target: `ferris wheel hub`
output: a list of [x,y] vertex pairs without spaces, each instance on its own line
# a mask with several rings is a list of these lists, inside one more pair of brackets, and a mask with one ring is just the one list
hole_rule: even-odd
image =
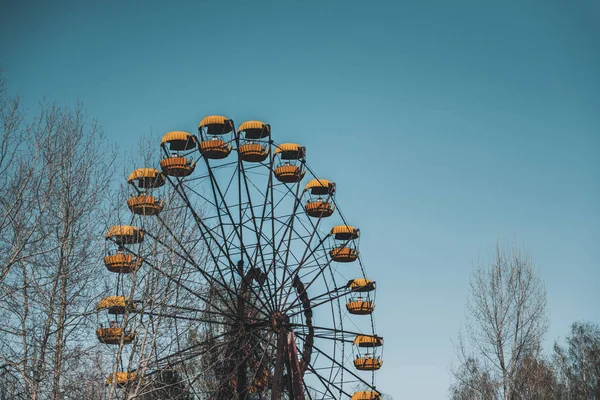
[[288,316],[284,313],[280,311],[275,311],[271,316],[271,326],[273,330],[274,331],[279,333],[282,328],[286,328],[289,323],[289,316]]

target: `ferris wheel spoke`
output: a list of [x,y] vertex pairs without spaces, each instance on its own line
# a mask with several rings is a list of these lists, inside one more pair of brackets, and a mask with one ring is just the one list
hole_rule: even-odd
[[[230,256],[225,255],[226,261],[220,260],[218,265],[216,266],[221,265],[228,269],[222,272],[225,274],[229,274],[229,281],[232,286],[235,287],[237,286],[236,277],[237,273],[232,270],[231,265],[233,261]],[[230,230],[227,237],[223,238],[223,242],[230,243],[230,251],[235,251],[239,249],[235,244],[233,240],[233,237],[235,234],[234,230]]]
[[[292,213],[290,216],[290,220],[294,219],[298,211],[298,207],[302,204],[302,200],[300,194],[300,185],[299,183],[295,185],[295,192],[287,185],[284,184],[285,191],[294,198],[294,205]],[[287,254],[289,253],[290,243],[291,238],[289,236],[287,246],[288,252],[285,253]],[[285,239],[285,235],[283,235],[280,243],[278,246],[278,250]],[[290,225],[290,229],[293,229],[293,221]]]
[[[317,273],[315,275],[309,282],[305,287],[305,290],[308,290],[317,279],[318,278],[322,275],[327,268],[330,267],[332,261],[330,258],[326,263],[318,267]],[[289,306],[290,308],[297,304],[298,299],[294,299]]]
[[[224,288],[230,295],[230,300],[234,303],[237,296],[238,289],[234,279],[231,280],[233,288],[228,285],[222,270],[218,268],[219,262],[218,258],[215,257],[211,246],[211,242],[206,238],[205,233],[206,231],[209,235],[210,231],[206,226],[194,210],[190,207],[193,216],[196,221],[202,237],[206,244],[209,253],[217,266],[216,270],[218,271],[221,281],[215,279],[204,271],[197,263],[192,263],[205,278],[206,279],[217,283]],[[228,255],[227,259],[229,263],[229,269],[231,272],[233,277],[235,273],[242,275],[237,267],[236,268],[232,267],[232,261],[229,255],[229,250],[226,246],[223,250],[223,246],[211,236],[212,244],[216,245],[221,252]],[[268,309],[260,297],[256,296],[260,303],[261,302],[263,307],[258,307],[251,305],[258,311],[268,316]],[[175,190],[179,193],[183,200],[189,206],[190,202],[185,192],[180,191],[175,188]],[[224,229],[222,234],[225,235]],[[220,194],[220,189],[217,187]],[[235,225],[232,219],[231,222]],[[216,193],[215,195],[215,202],[216,200]],[[225,247],[226,245],[227,241],[225,241]]]
[[[206,232],[210,233],[210,231],[202,221],[200,217],[191,206],[189,198],[184,191],[178,189],[179,185],[174,185],[171,179],[169,177],[168,180],[184,202],[187,204],[198,227],[202,238],[214,263],[218,266],[219,260],[213,253],[212,245],[216,245],[222,253],[223,249],[219,243],[215,241],[213,236],[210,235],[213,242],[211,243],[206,236]],[[196,263],[192,260],[188,260],[203,276],[207,280],[217,283],[228,291],[231,297],[230,300],[234,300],[237,289],[234,284],[233,291],[227,284],[226,280],[222,273],[220,268],[216,268],[219,273],[221,280],[221,282],[215,279]],[[158,218],[162,225],[171,235],[171,236],[183,251],[187,253],[187,249],[180,243],[178,239],[163,220]],[[154,240],[158,240],[155,236]]]
[[[151,264],[151,268],[160,273],[168,279],[194,296],[198,298],[204,302],[204,304],[211,304],[211,307],[218,311],[200,310],[194,310],[195,312],[199,312],[208,314],[212,314],[231,318],[235,316],[235,311],[230,308],[228,312],[218,307],[214,303],[211,299],[205,297],[199,292],[190,288],[186,285],[182,283],[179,279],[175,279],[160,269],[155,268]],[[227,307],[230,303],[225,301],[224,303]],[[181,308],[181,306],[178,307]]]
[[214,320],[209,320],[204,318],[198,317],[189,316],[178,314],[171,314],[161,313],[147,312],[147,311],[143,314],[150,316],[156,316],[164,318],[171,318],[177,320],[183,320],[213,324],[232,326],[237,326],[233,323],[229,323],[224,321]]
[[[292,214],[290,218],[289,225],[289,232],[286,231],[282,236],[282,240],[278,247],[278,251],[285,238],[285,233],[287,233],[287,240],[285,249],[285,253],[284,266],[282,274],[282,288],[286,282],[286,273],[288,269],[287,267],[291,251],[290,250],[293,232],[294,232],[294,223],[296,220],[296,215],[301,201],[298,200],[300,188],[300,184],[296,184],[296,192],[294,196],[294,206]],[[282,306],[283,290],[279,292],[280,294],[278,302]]]
[[[323,245],[328,236],[328,235],[322,238],[318,232],[318,227],[322,219],[323,218],[318,219],[316,225],[309,217],[310,226],[305,225],[301,219],[297,218],[301,226],[305,231],[310,233],[307,237],[298,232],[292,224],[291,228],[296,233],[297,237],[303,241],[305,245],[305,249],[300,261],[299,262],[293,273],[290,273],[290,279],[293,278],[304,265],[308,259],[312,257],[316,251],[320,249]],[[315,248],[311,249],[311,242],[316,233],[319,240]],[[295,194],[296,202],[296,206],[302,202],[298,198],[298,194]],[[290,245],[288,242],[288,252],[289,254]],[[310,254],[306,254],[310,249]]]
[[[281,246],[286,240],[282,239],[276,247],[273,244],[272,248],[276,248],[275,249],[272,254],[272,262],[267,271],[267,275],[273,272],[275,282],[277,277],[276,272],[276,265],[278,260],[286,269],[286,263],[285,258],[283,258],[281,254],[283,253],[287,254],[287,251],[281,251]],[[283,222],[278,219],[277,218],[277,222],[281,225],[275,232],[275,237],[280,234],[284,238],[289,230],[290,226],[289,226],[288,222]],[[275,241],[267,238],[267,243],[273,243]],[[291,256],[294,257],[293,253]],[[298,262],[300,260],[295,260]],[[283,233],[280,232],[283,230]]]
[[[214,173],[207,158],[204,158],[210,180],[211,188],[213,194],[214,204],[216,204],[216,212],[218,219],[218,227],[220,228],[223,241],[221,244],[217,243],[217,244],[227,257],[228,263],[227,263],[232,276],[235,276],[235,265],[231,255],[229,246],[231,242],[225,239],[227,236],[225,232],[225,225],[224,225],[221,213],[221,207],[225,206],[225,213],[230,219],[234,231],[238,232],[224,197],[215,178]],[[235,279],[232,279],[232,283],[236,292],[237,292],[237,287]],[[234,177],[233,173],[227,188],[229,188]],[[219,199],[217,196],[217,190],[219,194]]]
[[[267,355],[272,351],[273,341],[275,336],[273,331],[268,333],[267,338],[265,338],[261,335],[257,335],[256,333],[253,333],[254,336],[266,343],[263,349],[262,354],[259,358],[258,364],[259,370],[262,366],[263,371],[270,371],[270,365],[264,365],[267,361]],[[253,379],[256,379],[256,374],[255,372]]]
[[209,206],[215,208],[217,208],[217,204],[213,203],[209,198],[200,193],[192,187],[189,183],[189,181],[185,181],[184,180],[183,185],[187,191],[189,191],[195,195],[203,202],[205,206]]
[[[188,182],[195,182],[205,180],[210,177],[208,173],[200,173],[196,175],[192,175],[186,178],[187,183]],[[237,164],[237,161],[231,161],[229,162],[225,162],[218,165],[216,165],[212,166],[212,170],[217,171],[221,169],[226,169],[233,166]]]
[[[180,332],[179,328],[179,324],[175,323],[176,339],[177,351],[181,351],[181,346],[180,339],[182,336],[183,332]],[[191,391],[194,396],[199,397],[196,391],[193,386],[195,379],[190,381],[189,378],[186,386],[187,390]],[[182,365],[184,377],[188,377],[190,375],[190,371],[189,366],[186,362]],[[186,332],[188,336],[193,328],[188,325]],[[176,301],[179,300],[179,292],[178,290],[177,295]]]
[[[312,326],[315,331],[329,332],[335,335],[335,337],[322,335],[326,338],[332,340],[345,342],[352,341],[357,336],[363,335],[363,333],[333,328],[318,326]],[[295,327],[303,327],[306,325],[300,324],[290,324],[290,326]],[[347,339],[350,335],[352,339]],[[341,337],[337,337],[337,335],[341,335]]]
[[[188,287],[181,281],[181,275],[176,279],[172,276],[160,268],[155,267],[154,265],[146,260],[142,259],[142,263],[149,266],[153,270],[164,276],[166,278],[171,282],[187,291],[187,292],[203,301],[203,302],[207,303],[208,301],[207,299],[201,296],[199,292],[192,289]],[[124,247],[125,252],[132,254],[137,254],[130,250]],[[221,310],[222,315],[226,315],[228,314]],[[229,304],[226,301],[225,304]]]
[[[214,311],[207,309],[197,309],[189,307],[186,307],[178,305],[168,305],[165,307],[174,308],[180,310],[187,311],[209,315],[217,317],[225,317],[233,319],[237,318],[237,314],[229,314],[225,313],[217,308],[213,301],[206,300],[212,309],[213,307],[218,311]],[[266,319],[258,321],[268,321]],[[248,325],[253,326],[258,324]]]
[[[259,354],[261,349],[260,345],[260,341],[256,341],[253,348],[247,352],[247,354],[239,364],[235,367],[238,372],[238,387],[237,389],[238,395],[242,395],[247,392],[249,388],[257,377],[256,375],[258,372],[259,368],[257,368],[252,377],[252,382],[249,386],[247,383],[245,389],[241,384],[240,376],[247,378],[247,373],[248,361],[258,353],[254,351],[258,349]],[[267,349],[264,349],[261,358],[266,354]],[[242,374],[239,373],[241,369]]]
[[[271,240],[265,235],[263,235],[263,231],[265,220],[269,219],[273,222],[274,215],[273,214],[273,210],[275,206],[273,204],[275,199],[274,199],[272,187],[273,185],[273,177],[271,173],[269,173],[266,192],[264,195],[264,200],[261,208],[261,212],[260,225],[258,228],[257,233],[264,237],[267,241],[267,245],[269,245],[272,249],[272,256],[275,257],[275,251],[274,242],[276,234],[273,227],[272,228]],[[272,169],[273,161],[272,151],[270,157],[269,167],[269,171],[273,170]],[[270,202],[271,208],[271,212],[267,216],[267,206]],[[264,254],[261,254],[263,265],[266,266],[264,259]],[[265,274],[269,274],[265,266]],[[271,200],[269,203],[269,199]]]
[[[319,267],[321,271],[326,269],[329,265],[329,262],[321,266],[318,260],[315,255],[316,251],[322,246],[327,237],[324,237],[315,248],[311,250],[310,254],[307,256],[310,258],[314,258],[314,260]],[[307,263],[308,258],[303,258],[298,264],[294,270],[289,276],[290,282],[292,282],[291,280],[298,276],[298,274],[303,266]],[[288,289],[284,301],[281,302],[281,307],[285,307],[291,294],[293,290],[293,285],[288,285]],[[299,299],[295,298],[288,307],[292,307],[296,304]],[[304,289],[305,291],[309,288],[305,286]],[[326,279],[325,281],[326,286],[328,286]]]
[[[275,240],[270,237],[265,231],[262,227],[260,227],[258,233],[265,242],[265,246],[262,247],[265,248],[270,247],[270,253],[268,253],[263,250],[263,254],[269,255],[273,259],[277,257],[282,261],[285,259],[281,258],[281,254],[278,247],[276,248],[274,244]],[[275,220],[279,226],[275,231],[275,235],[272,235],[274,238],[285,235],[287,231],[287,222],[284,222],[276,218]],[[266,275],[271,271],[268,270],[264,271]]]
[[[221,204],[225,207],[225,212],[229,219],[240,243],[241,261],[243,261],[244,254],[249,261],[251,259],[247,252],[243,244],[243,238],[241,230],[241,217],[242,219],[241,210],[241,190],[238,197],[240,213],[239,229],[233,218],[233,216],[227,204],[223,193],[220,188],[218,183],[210,167],[210,163],[205,158],[207,169],[208,169],[211,181],[211,185],[216,204],[217,203]],[[233,276],[236,272],[243,280],[243,270],[233,267],[233,261],[230,256],[229,251],[226,246],[227,251],[226,253],[230,261],[230,268]],[[270,308],[256,292],[251,286],[250,289],[266,311],[261,311],[264,313],[269,313]],[[222,220],[219,212],[219,222],[222,227]],[[220,199],[220,203],[217,197],[217,193]],[[225,237],[224,230],[223,232],[223,237]],[[238,173],[238,175],[238,181],[240,178]]]
[[[219,290],[217,294],[226,305],[231,304],[237,296],[237,292],[235,291],[227,285],[224,277],[221,273],[222,282],[216,279],[205,271],[193,260],[180,253],[173,250],[173,253],[183,260],[194,266],[198,272],[200,272],[205,279],[210,283],[219,285],[219,287],[223,288],[230,296],[230,301],[225,300],[221,295]],[[165,245],[165,243],[159,238],[150,233],[146,232],[146,234],[160,244]],[[182,285],[178,281],[177,284]]]
[[[260,228],[256,223],[256,216],[254,212],[254,208],[252,202],[252,197],[248,183],[248,177],[245,171],[241,157],[238,161],[239,176],[243,177],[244,187],[249,207],[248,208],[250,212],[256,238],[256,250],[252,265],[257,265],[257,258],[260,254],[260,262],[263,273],[267,274],[266,263],[263,250],[261,244],[262,230],[263,226],[265,209],[267,205],[269,198],[268,194],[263,195],[264,199],[262,208],[263,216],[261,220]],[[276,308],[272,293],[269,288],[269,293],[268,294],[261,290],[266,299],[269,299],[271,304],[272,310]],[[267,185],[267,193],[270,187],[272,178],[270,173]],[[237,139],[237,144],[239,147],[239,136]],[[241,193],[240,195],[240,203],[241,201]],[[271,198],[271,203],[274,201]]]
[[[366,381],[358,375],[353,371],[348,368],[342,363],[337,360],[318,347],[313,345],[313,348],[320,354],[326,358],[331,362],[349,374],[361,383],[371,388],[372,384]],[[297,336],[304,341],[306,340],[300,335]],[[351,394],[344,392],[347,396],[351,396]]]
[[185,370],[185,375],[187,378],[186,390],[191,390],[193,395],[197,398],[201,398],[201,396],[196,390],[193,385],[199,380],[202,375],[203,374],[193,374],[195,375],[192,379],[188,378],[191,373],[186,363],[183,367]]
[[[333,262],[333,258],[327,257],[327,262],[319,267],[317,270],[317,272],[308,283],[305,288],[307,291],[317,280],[327,269],[331,264]],[[297,301],[297,299],[296,299],[290,304],[289,308],[293,307]],[[326,236],[322,242],[323,243],[325,239],[326,240],[328,236],[327,237]],[[332,292],[328,292],[323,295],[326,295]],[[350,241],[345,241],[347,242],[343,244],[345,245]],[[312,300],[316,299],[314,296]],[[338,290],[339,289],[334,289],[334,291]],[[318,262],[316,259],[317,263],[318,265]],[[306,274],[309,275],[311,274]]]
[[[229,331],[212,337],[202,342],[196,343],[185,348],[156,359],[153,363],[146,364],[144,368],[155,367],[158,371],[160,368],[162,362],[169,366],[174,366],[178,364],[184,363],[189,359],[214,351],[223,345],[223,343],[218,343],[218,340],[229,335],[230,335]],[[199,352],[198,349],[208,345],[211,342],[217,342],[210,347],[200,350]],[[132,369],[131,372],[136,372],[136,369]]]
[[339,296],[338,294],[335,295],[336,298],[355,293],[348,285],[347,283],[343,286],[339,286],[318,295],[311,296],[311,300],[319,300],[324,297],[329,297],[334,294],[340,292]]
[[[260,335],[255,335],[259,340],[263,341],[266,345],[265,349],[270,348],[275,354],[278,360],[281,356],[281,360],[288,359],[284,355],[280,353],[285,346],[282,346],[281,340],[277,340],[277,344],[273,343],[274,342],[270,339],[275,337],[275,335],[269,337],[269,339],[265,338]],[[283,371],[278,372],[278,368],[284,368],[284,366],[279,364],[279,361],[277,361],[274,367],[275,369],[275,376],[280,376],[277,374],[281,374],[282,379],[283,377]]]
[[[310,389],[315,390],[315,389],[308,386],[307,386],[303,376],[302,381],[305,393],[309,400],[313,400],[312,394],[310,393]],[[321,394],[323,394],[322,392]]]
[[[252,333],[248,332],[243,336],[233,335],[232,340],[223,345],[228,349],[232,351],[226,351],[227,357],[217,362],[226,370],[224,378],[220,380],[216,388],[217,397],[222,398],[225,396],[230,396],[232,391],[231,384],[236,381],[235,392],[242,396],[247,390],[247,372],[248,362],[260,352],[260,343],[252,343]],[[210,374],[217,366],[213,364],[210,366],[211,370],[208,374]],[[247,351],[243,351],[246,347]]]
[[[271,203],[271,208],[270,212],[266,217],[272,221],[272,229],[271,240],[267,240],[271,243],[273,257],[279,256],[281,247],[285,242],[286,235],[290,232],[290,236],[293,228],[293,220],[297,211],[297,205],[301,203],[296,201],[292,214],[287,215],[277,218],[274,214],[275,208],[284,200],[283,196],[275,205],[274,202],[273,186],[271,183],[270,190],[271,196],[273,200]],[[276,268],[274,268],[274,264],[272,264],[267,272],[268,275],[273,268],[274,277],[274,281],[276,281]],[[275,243],[276,238],[284,227],[285,229],[277,245]],[[275,230],[274,225],[275,220],[282,226],[277,230]],[[270,174],[269,178],[272,183],[272,174]],[[284,266],[286,265],[287,261],[283,259]],[[284,223],[282,217],[287,218]],[[265,215],[263,212],[263,222],[265,218]],[[289,254],[289,251],[285,251],[286,255]],[[286,185],[286,190],[291,190],[287,187]],[[261,233],[262,231],[262,221],[261,223]],[[288,244],[288,250],[289,248],[289,242]]]
[[[344,394],[350,398],[351,394],[344,392],[343,388],[328,380],[320,374],[310,365],[308,365],[308,369],[312,374],[318,378],[327,393],[332,396],[332,400],[336,398],[336,394],[335,394],[330,390],[330,386],[333,386],[340,394]],[[307,387],[305,378],[303,378],[304,385]]]
[[[175,253],[181,258],[187,262],[199,268],[199,264],[195,261],[189,250],[187,246],[184,245],[178,237],[178,236],[170,227],[162,217],[158,216],[157,215],[157,219],[160,223],[162,227],[166,230],[170,237],[178,246],[185,255],[185,256],[178,252]],[[157,236],[147,231],[145,233],[166,248],[170,248],[170,246]],[[211,252],[208,253],[213,258],[213,262],[217,263],[217,260]]]
[[[315,228],[307,239],[303,236],[292,227],[292,231],[296,232],[298,238],[303,242],[305,246],[305,250],[300,260],[296,259],[297,263],[296,267],[294,269],[286,278],[281,284],[282,289],[287,287],[289,289],[284,300],[285,301],[279,301],[282,305],[286,303],[291,292],[291,285],[285,285],[290,283],[309,259],[314,257],[315,252],[321,248],[323,244],[326,239],[326,236],[318,242],[315,248],[311,249],[310,244],[313,238],[316,231],[318,230]],[[288,247],[287,253],[290,252]],[[310,251],[307,255],[307,253],[310,249]],[[282,296],[282,293],[279,294]]]
[[[341,396],[343,392],[342,388],[336,385],[331,378],[334,369],[330,366],[322,368],[329,372],[329,379],[322,376],[317,372],[317,368],[314,367],[308,360],[304,360],[304,355],[301,355],[306,365],[307,369],[317,376],[329,394],[335,397],[335,395],[329,390],[329,386],[332,385],[339,390]],[[314,344],[310,343],[311,349],[314,348]],[[304,376],[302,381],[305,382]],[[302,337],[301,340],[305,340]],[[300,350],[298,347],[297,345],[298,350]]]
[[[311,301],[323,297],[327,297],[327,299],[315,304],[311,304],[310,308],[314,310],[320,306],[328,304],[338,299],[347,295],[346,291],[340,294],[337,294],[338,290],[334,289],[319,296],[311,298]],[[294,307],[293,303],[285,309],[285,313],[291,318],[304,312],[304,310],[300,310],[292,313],[289,313]],[[332,294],[337,293],[334,295]]]
[[[256,237],[256,249],[254,259],[254,265],[256,265],[258,256],[260,256],[261,266],[263,273],[267,276],[269,272],[264,250],[261,244],[261,238],[265,240],[265,245],[271,248],[271,260],[268,265],[272,265],[275,255],[273,241],[275,237],[274,226],[272,225],[271,239],[263,232],[267,206],[270,202],[271,207],[274,201],[273,197],[272,184],[272,174],[269,175],[266,192],[264,195],[259,191],[264,199],[261,208],[260,226],[256,226],[256,216],[252,207],[251,206],[252,220]],[[268,285],[268,297],[274,310],[276,309],[275,298],[274,294],[276,289],[275,285],[271,291],[271,285]],[[246,174],[244,174],[244,180],[249,201],[251,202],[251,196],[249,192]],[[271,153],[270,163],[272,166],[272,155]],[[268,169],[271,170],[271,165]]]

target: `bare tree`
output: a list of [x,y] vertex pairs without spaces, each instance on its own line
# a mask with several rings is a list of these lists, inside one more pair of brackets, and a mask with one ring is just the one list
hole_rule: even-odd
[[466,337],[461,336],[458,347],[459,365],[454,377],[460,381],[461,371],[470,370],[470,364],[476,362],[478,374],[487,374],[496,385],[498,399],[511,400],[518,396],[517,377],[519,368],[527,356],[540,347],[540,343],[548,327],[546,315],[546,292],[543,284],[534,271],[530,257],[524,255],[518,247],[504,248],[498,243],[494,255],[489,264],[479,264],[470,281],[470,295],[467,307]]
[[[0,203],[0,285],[5,281],[11,269],[18,268],[18,264],[35,255],[43,254],[44,250],[38,248],[40,219],[41,214],[32,212],[34,208],[38,210],[46,210],[51,194],[42,184],[45,172],[47,166],[39,148],[33,145],[35,132],[31,129],[27,129],[24,123],[25,116],[18,97],[10,97],[4,80],[0,69],[0,124],[2,129],[0,139]],[[0,300],[8,293],[0,292]],[[48,173],[45,177],[50,180],[54,178]]]
[[493,381],[488,372],[483,369],[476,359],[468,358],[454,374],[455,381],[451,386],[449,396],[451,400],[495,400],[499,399],[497,388],[497,384]]
[[552,364],[544,359],[539,355],[534,354],[530,354],[523,359],[518,367],[513,395],[513,399],[518,400],[561,400],[561,393]]
[[89,355],[95,343],[85,334],[85,326],[90,326],[89,309],[96,292],[101,250],[99,239],[103,231],[101,216],[113,160],[98,125],[87,121],[82,107],[64,108],[44,103],[39,115],[29,123],[25,123],[16,100],[7,99],[5,90],[0,90],[3,127],[0,164],[5,177],[0,197],[0,262],[0,317],[3,323],[0,333],[0,366],[4,372],[3,378],[10,388],[10,399],[66,399],[68,389],[79,383],[81,370],[73,369],[82,364],[81,358]]
[[559,373],[558,378],[564,393],[564,399],[569,400],[581,399],[582,400],[595,400],[600,398],[600,326],[591,323],[579,322],[574,322],[571,327],[571,332],[567,339],[567,344],[566,348],[556,343],[554,347],[554,362]]
[[[113,163],[116,157],[107,144],[98,125],[87,121],[82,107],[63,108],[43,103],[39,114],[28,123],[20,109],[18,98],[8,96],[4,82],[0,77],[0,120],[3,129],[0,139],[0,226],[0,318],[3,322],[0,327],[0,399],[102,399],[114,397],[171,398],[178,390],[183,399],[186,394],[177,378],[182,365],[170,368],[168,355],[182,351],[180,338],[185,338],[192,328],[190,323],[181,323],[172,318],[178,307],[184,307],[195,299],[174,285],[175,280],[184,279],[192,266],[174,252],[165,250],[178,244],[159,247],[150,240],[133,250],[145,260],[146,269],[128,276],[107,273],[102,263],[107,225],[132,225],[132,213],[124,207],[129,196],[115,175]],[[138,332],[135,343],[128,348],[121,343],[117,348],[99,344],[93,334],[102,320],[94,309],[99,299],[113,293],[118,286],[137,301],[139,315],[125,316],[123,327]],[[133,223],[163,241],[174,240],[164,229],[177,230],[179,239],[185,242],[193,232],[193,220],[181,212],[180,198],[170,191],[163,196],[168,204],[160,218],[137,218]],[[109,372],[133,370],[145,378],[125,392],[111,385],[107,391],[104,384]],[[136,167],[155,166],[160,158],[155,140],[125,160],[136,160]],[[203,248],[194,248],[194,260],[203,261]],[[203,287],[191,287],[194,294],[202,293]],[[128,165],[126,175],[132,171]]]

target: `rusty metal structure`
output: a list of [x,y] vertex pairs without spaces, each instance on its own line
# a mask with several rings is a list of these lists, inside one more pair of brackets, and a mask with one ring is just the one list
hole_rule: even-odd
[[[101,300],[97,308],[112,319],[110,327],[101,326],[97,332],[98,341],[108,345],[136,345],[139,335],[123,326],[135,318],[162,317],[188,333],[171,337],[173,352],[155,356],[145,371],[121,367],[107,378],[106,384],[125,388],[155,371],[177,371],[178,383],[186,386],[186,398],[211,399],[333,399],[378,400],[381,396],[375,386],[375,371],[382,367],[383,338],[377,335],[374,317],[376,283],[367,277],[359,249],[360,229],[348,224],[340,209],[337,198],[353,194],[352,189],[337,186],[335,182],[316,175],[307,163],[307,149],[300,144],[275,142],[270,124],[254,120],[245,122],[237,127],[232,119],[222,116],[208,116],[201,120],[196,133],[174,131],[164,134],[160,144],[162,157],[152,166],[141,166],[126,178],[133,192],[126,204],[132,214],[130,225],[114,225],[107,231],[105,264],[108,271],[118,276],[117,285],[123,285],[121,276],[142,275],[147,268],[156,270],[189,300],[176,304],[162,304],[159,313],[147,308],[147,299],[131,297],[123,290]],[[162,251],[182,266],[181,273],[169,275],[148,251]],[[184,233],[165,215],[174,215],[189,222],[193,229]],[[149,228],[148,218],[154,219],[152,226],[161,228],[161,235]]]

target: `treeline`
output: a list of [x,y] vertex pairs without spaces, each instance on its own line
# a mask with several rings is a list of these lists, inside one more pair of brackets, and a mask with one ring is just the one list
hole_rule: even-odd
[[[205,389],[203,380],[187,386],[182,384],[178,370],[185,368],[193,372],[194,365],[169,365],[169,356],[182,351],[181,347],[196,326],[190,321],[177,322],[169,305],[196,307],[197,298],[173,284],[184,276],[186,262],[168,250],[161,249],[151,242],[138,247],[135,257],[149,264],[138,273],[110,274],[102,260],[107,253],[119,251],[104,238],[109,226],[132,224],[132,214],[125,204],[132,191],[124,178],[135,168],[156,165],[159,149],[154,140],[145,140],[129,154],[118,153],[107,141],[98,123],[87,118],[81,103],[70,107],[43,102],[35,115],[26,115],[18,96],[11,96],[0,71],[0,400],[43,399],[81,399],[100,400],[120,398],[158,399],[169,398],[189,399],[188,386],[200,393]],[[133,344],[102,345],[96,336],[96,329],[116,322],[117,317],[95,309],[101,298],[123,294],[137,302],[137,314],[147,318],[119,316],[118,327],[136,333]],[[171,207],[161,213],[161,221],[178,233],[177,239],[186,242],[196,234],[194,222],[181,212],[181,201],[173,191],[163,193],[164,199]],[[173,238],[156,219],[137,220],[140,228],[153,233],[168,248],[175,245]],[[122,387],[112,377],[124,371],[133,371],[144,378]],[[199,283],[187,282],[186,288],[193,293],[203,290]],[[204,246],[195,246],[194,258],[204,260]]]
[[556,342],[549,356],[542,350],[542,341],[548,329],[546,305],[546,292],[542,282],[535,272],[531,258],[525,255],[515,246],[509,248],[499,244],[491,261],[478,266],[470,281],[470,296],[467,305],[467,322],[457,341],[456,347],[459,362],[453,371],[453,382],[449,390],[450,400],[600,400],[600,326],[587,322],[574,322],[564,345]]
[[98,264],[102,257],[102,240],[105,227],[106,198],[113,171],[113,157],[97,124],[87,120],[80,104],[70,108],[44,103],[37,115],[29,117],[25,114],[18,97],[10,97],[0,72],[0,228],[0,399],[44,399],[91,398],[94,392],[103,393],[103,380],[94,364],[103,362],[95,342],[93,309],[103,285]]

